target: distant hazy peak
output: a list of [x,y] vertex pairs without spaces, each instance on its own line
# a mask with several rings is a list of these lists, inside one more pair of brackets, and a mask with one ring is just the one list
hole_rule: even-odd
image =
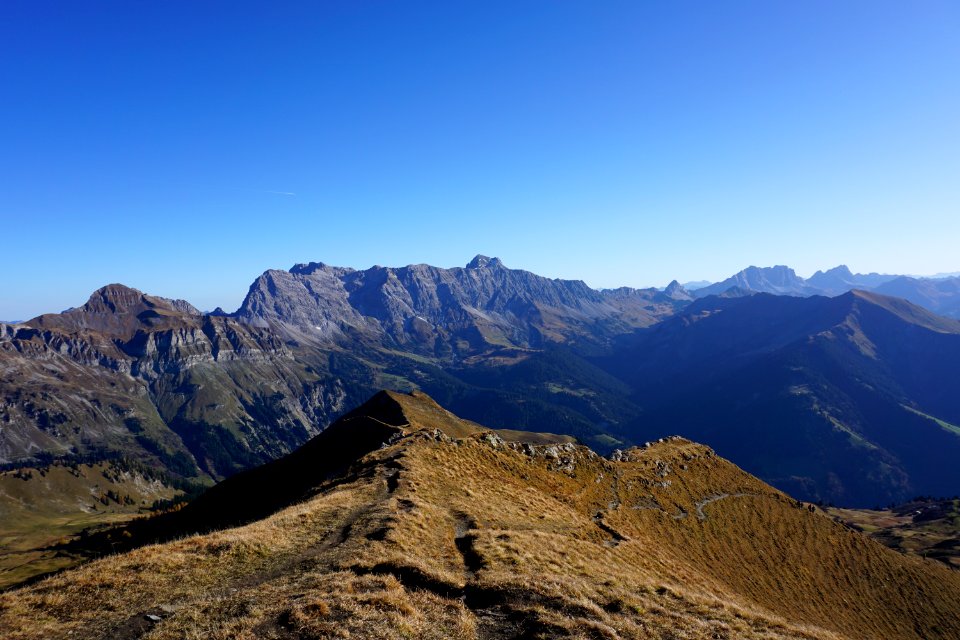
[[784,265],[779,265],[763,268],[752,265],[723,281],[697,290],[696,297],[724,294],[734,287],[749,291],[767,292],[784,295],[801,295],[812,292],[805,291],[804,280],[795,274],[793,269]]
[[854,274],[850,270],[847,265],[839,265],[835,267],[824,271],[819,271],[812,277],[816,277],[819,273],[819,275],[826,275],[846,277],[850,277],[852,278]]
[[496,268],[503,268],[504,266],[501,260],[497,257],[492,258],[479,254],[478,253],[466,266],[467,269]]
[[778,284],[791,283],[789,284],[802,283],[802,278],[796,275],[795,271],[791,268],[785,265],[777,265],[769,267],[759,267],[752,265],[736,274],[731,278],[723,282],[757,284],[763,281],[767,281]]
[[663,293],[669,298],[676,300],[684,300],[688,301],[693,299],[693,297],[677,280],[673,280],[668,284]]
[[667,286],[664,290],[666,293],[670,293],[674,291],[681,290],[683,289],[683,286],[674,278]]
[[689,281],[681,284],[687,292],[692,292],[705,287],[710,286],[714,282],[707,280],[698,280],[694,281]]
[[760,267],[752,265],[740,273],[759,274],[773,274],[785,276],[796,277],[795,270],[786,265],[776,265],[769,267]]
[[844,264],[825,271],[818,271],[805,281],[809,286],[813,287],[823,294],[828,295],[837,295],[853,288],[866,289],[873,289],[895,277],[872,273],[866,274],[854,273]]

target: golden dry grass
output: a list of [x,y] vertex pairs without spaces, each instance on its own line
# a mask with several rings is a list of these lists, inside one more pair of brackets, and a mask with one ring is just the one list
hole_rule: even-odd
[[469,427],[420,395],[394,396],[409,424],[402,438],[362,458],[344,480],[328,483],[314,497],[247,526],[181,539],[105,558],[0,597],[0,628],[5,638],[488,638],[537,637],[606,638],[851,638],[960,638],[960,574],[931,562],[899,555],[797,503],[696,444],[677,439],[630,451],[621,462],[603,459],[586,448],[563,444],[526,445]]

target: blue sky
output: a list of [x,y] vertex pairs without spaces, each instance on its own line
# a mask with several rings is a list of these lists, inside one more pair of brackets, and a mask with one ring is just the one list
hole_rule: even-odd
[[949,2],[289,2],[55,2],[12,0],[0,5],[0,271],[0,319],[19,319],[80,304],[102,284],[119,281],[152,293],[186,298],[201,308],[236,308],[251,281],[264,270],[314,260],[359,268],[425,262],[442,266],[462,266],[476,253],[500,256],[507,265],[603,287],[664,285],[670,280],[720,279],[748,265],[790,264],[803,275],[844,262],[859,271],[929,273],[960,270],[960,4]]

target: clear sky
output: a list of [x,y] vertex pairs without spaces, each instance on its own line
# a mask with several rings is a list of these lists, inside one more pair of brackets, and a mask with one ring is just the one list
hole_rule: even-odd
[[748,265],[790,264],[803,275],[844,262],[856,271],[928,273],[960,270],[960,4],[953,2],[784,2],[494,1],[128,2],[7,0],[0,7],[0,319],[21,319],[83,303],[96,287],[118,281],[158,295],[186,298],[202,309],[237,307],[251,281],[264,270],[313,260],[360,268],[425,262],[441,266],[462,266],[476,253],[499,256],[508,265],[553,277],[578,278],[596,287],[662,285],[674,278],[719,280]]

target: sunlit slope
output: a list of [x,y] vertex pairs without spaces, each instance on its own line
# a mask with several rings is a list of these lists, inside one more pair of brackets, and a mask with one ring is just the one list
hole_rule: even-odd
[[[368,450],[333,466],[334,455],[321,452],[324,434],[277,463],[265,479],[282,484],[284,463],[297,467],[287,477],[307,481],[305,451],[317,454],[315,485],[286,493],[289,506],[247,525],[144,547],[104,559],[0,597],[0,625],[11,638],[57,637],[442,638],[573,637],[596,638],[952,638],[960,636],[960,575],[935,563],[899,555],[792,500],[703,447],[682,439],[670,439],[606,459],[567,441],[532,444],[515,432],[509,439],[448,414],[424,395],[381,394],[324,433],[352,434]],[[253,487],[253,472],[223,482],[216,493],[222,501],[236,502]],[[193,513],[190,524],[202,528],[203,513]]]

